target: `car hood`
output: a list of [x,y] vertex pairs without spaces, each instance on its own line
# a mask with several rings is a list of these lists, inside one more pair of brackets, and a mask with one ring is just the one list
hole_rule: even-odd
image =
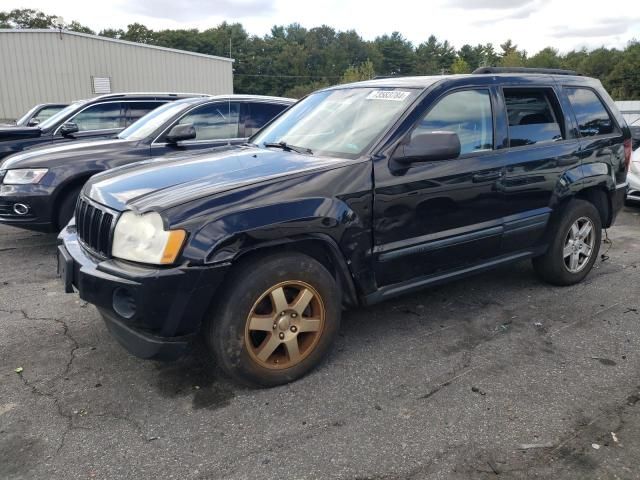
[[15,126],[0,126],[0,141],[7,141],[23,139],[28,138],[36,138],[41,136],[42,132],[40,128],[36,127],[22,127],[13,125]]
[[230,150],[165,159],[154,159],[113,169],[92,177],[84,188],[85,195],[97,202],[119,211],[130,209],[138,211],[161,210],[185,203],[191,200],[282,177],[315,170],[341,166],[350,161],[332,158],[311,156],[278,150],[262,149],[254,147],[241,147]]
[[130,148],[138,142],[119,139],[115,139],[79,141],[71,142],[53,146],[45,146],[27,150],[10,156],[0,163],[0,168],[5,169],[51,167],[72,161],[76,162],[82,159],[93,160],[107,156],[115,155]]

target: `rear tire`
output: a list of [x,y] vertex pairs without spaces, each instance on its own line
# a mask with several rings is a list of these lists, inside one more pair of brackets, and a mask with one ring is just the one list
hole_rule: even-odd
[[62,230],[69,222],[74,215],[76,205],[78,197],[83,186],[73,188],[69,191],[65,193],[63,198],[59,205],[59,208],[56,217],[56,227],[58,231]]
[[565,208],[561,216],[550,226],[551,232],[551,238],[548,250],[544,255],[532,259],[533,267],[537,274],[542,280],[555,285],[566,286],[576,284],[583,280],[590,271],[597,258],[601,242],[602,228],[601,219],[598,211],[592,203],[579,199],[573,199]]
[[226,288],[221,292],[203,329],[206,344],[221,369],[235,380],[250,386],[272,387],[290,382],[304,375],[320,363],[328,352],[339,330],[341,314],[341,295],[334,278],[325,267],[313,258],[298,253],[275,254],[255,260],[249,259],[232,272]]

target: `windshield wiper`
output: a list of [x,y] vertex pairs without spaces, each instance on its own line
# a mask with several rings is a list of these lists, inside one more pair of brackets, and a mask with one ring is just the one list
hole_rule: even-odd
[[303,147],[299,147],[291,145],[283,141],[280,142],[270,142],[264,143],[264,146],[268,148],[280,148],[286,151],[293,151],[300,154],[305,154],[314,155],[311,149]]

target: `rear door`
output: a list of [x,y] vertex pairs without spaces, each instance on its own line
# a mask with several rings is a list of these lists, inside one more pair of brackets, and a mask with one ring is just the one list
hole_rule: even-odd
[[[191,110],[169,126],[151,145],[151,155],[155,157],[178,151],[189,151],[244,143],[245,138],[241,136],[240,127],[240,111],[241,107],[239,102],[216,102],[198,106]],[[171,144],[166,141],[166,136],[173,126],[191,123],[196,131],[196,139],[185,141],[176,144]]]
[[125,114],[125,128],[138,120],[151,111],[166,103],[165,101],[158,100],[150,101],[128,101],[123,103],[126,109]]
[[545,85],[523,87],[520,83],[501,87],[500,101],[504,103],[506,117],[505,128],[500,134],[505,139],[506,147],[503,152],[505,169],[498,188],[503,198],[504,232],[501,250],[503,254],[538,247],[549,220],[551,211],[555,201],[578,186],[574,183],[580,176],[579,140],[576,138],[570,113],[562,109],[560,99],[552,83]]
[[242,136],[248,138],[252,136],[260,130],[265,125],[287,108],[288,108],[288,105],[260,102],[246,102],[245,114],[243,116],[243,124],[244,128]]

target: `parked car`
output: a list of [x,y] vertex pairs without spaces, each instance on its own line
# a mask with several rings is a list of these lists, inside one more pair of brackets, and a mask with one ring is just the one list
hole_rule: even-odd
[[251,145],[183,160],[168,160],[127,166],[93,176],[84,187],[73,222],[59,235],[58,265],[67,293],[77,289],[81,298],[97,306],[112,334],[131,352],[143,358],[174,358],[186,351],[195,336],[202,335],[221,370],[249,385],[271,386],[289,382],[305,374],[323,359],[338,332],[342,308],[366,305],[513,262],[531,259],[539,277],[557,286],[580,283],[596,261],[603,228],[611,226],[624,200],[631,145],[629,128],[599,81],[558,71],[493,69],[470,75],[379,79],[325,89],[307,96],[250,139]]
[[243,95],[188,98],[165,104],[149,113],[120,133],[116,138],[79,142],[33,149],[7,157],[0,165],[0,223],[42,231],[58,231],[68,223],[73,214],[79,191],[90,176],[104,170],[163,155],[243,143],[262,126],[295,102],[286,98]]
[[39,104],[33,107],[22,116],[14,123],[1,126],[36,126],[68,106],[68,104],[62,103],[42,103],[44,104]]
[[630,205],[638,205],[640,201],[640,126],[632,126],[630,127],[632,134],[632,146],[633,150],[628,175],[628,179],[629,187],[627,195],[627,203]]
[[0,127],[0,159],[12,154],[35,146],[84,139],[114,136],[152,110],[168,102],[183,98],[203,95],[195,94],[148,93],[122,93],[99,96],[91,99],[74,102],[42,122],[35,126],[12,126]]

